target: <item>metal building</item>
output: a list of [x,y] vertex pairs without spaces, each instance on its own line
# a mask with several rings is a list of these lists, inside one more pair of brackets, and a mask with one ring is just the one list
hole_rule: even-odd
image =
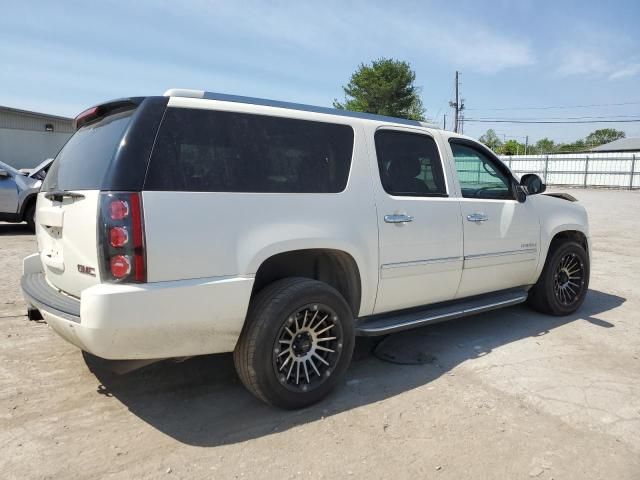
[[591,149],[592,152],[640,152],[640,138],[636,137],[637,138],[624,138],[613,141],[596,147]]
[[54,157],[73,132],[72,119],[64,117],[0,106],[0,160],[16,168],[32,168],[47,158]]

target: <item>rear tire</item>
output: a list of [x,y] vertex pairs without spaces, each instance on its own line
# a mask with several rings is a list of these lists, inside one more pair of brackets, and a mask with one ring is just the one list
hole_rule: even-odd
[[32,204],[28,206],[25,212],[24,220],[27,224],[29,229],[31,232],[35,232],[35,218],[36,206],[34,201]]
[[539,279],[529,293],[528,302],[529,306],[540,312],[557,316],[569,315],[574,312],[582,305],[588,289],[590,270],[589,258],[583,246],[575,241],[561,240],[552,243],[550,247],[545,265]]
[[268,285],[253,298],[242,333],[234,352],[234,361],[238,375],[247,389],[258,398],[272,405],[287,409],[302,408],[317,402],[328,394],[342,379],[350,363],[355,341],[352,312],[344,298],[332,287],[322,282],[304,278],[286,278]]

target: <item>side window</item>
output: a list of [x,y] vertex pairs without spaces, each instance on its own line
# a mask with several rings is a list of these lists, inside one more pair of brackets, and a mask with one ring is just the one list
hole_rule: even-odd
[[346,188],[351,162],[355,134],[351,126],[270,116],[199,109],[169,108],[166,112],[153,151],[145,184],[146,190],[275,193],[338,193]]
[[375,141],[378,164],[382,185],[385,191],[391,195],[400,196],[443,196],[447,195],[441,160],[434,139],[428,135],[390,130],[378,130],[375,135]]
[[513,199],[510,185],[511,181],[508,176],[496,167],[494,160],[490,158],[483,153],[469,146],[454,142],[450,142],[451,147],[462,192],[463,198]]

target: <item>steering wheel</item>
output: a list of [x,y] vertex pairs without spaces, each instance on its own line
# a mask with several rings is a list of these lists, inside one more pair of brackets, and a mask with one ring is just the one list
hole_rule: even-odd
[[482,162],[482,166],[486,173],[495,178],[500,178],[498,174],[494,171],[489,170],[488,165],[486,162]]
[[480,197],[480,193],[484,191],[493,189],[496,187],[490,186],[484,186],[486,187],[481,187],[475,190],[474,196],[476,197]]

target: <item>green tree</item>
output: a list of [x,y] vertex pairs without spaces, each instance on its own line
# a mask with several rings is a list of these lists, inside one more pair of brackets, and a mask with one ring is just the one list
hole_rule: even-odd
[[625,137],[626,136],[625,132],[610,128],[605,128],[596,130],[589,134],[585,139],[585,143],[589,146],[596,146],[611,142]]
[[502,142],[497,135],[493,129],[488,129],[485,134],[480,137],[479,141],[484,144],[492,150],[498,151],[502,145]]
[[424,108],[419,94],[420,89],[414,85],[415,75],[409,63],[387,58],[380,58],[369,65],[361,64],[352,75],[348,84],[342,87],[345,94],[345,101],[341,104],[336,98],[333,103],[335,108],[417,120],[424,120]]
[[554,141],[545,137],[545,138],[539,140],[535,145],[536,152],[540,154],[546,154],[555,152],[557,150],[557,146]]
[[504,155],[524,155],[525,149],[525,145],[515,140],[512,139],[505,142],[502,146],[500,153]]
[[570,144],[560,144],[558,147],[558,153],[565,153],[580,152],[587,151],[588,147],[584,140],[580,139]]

